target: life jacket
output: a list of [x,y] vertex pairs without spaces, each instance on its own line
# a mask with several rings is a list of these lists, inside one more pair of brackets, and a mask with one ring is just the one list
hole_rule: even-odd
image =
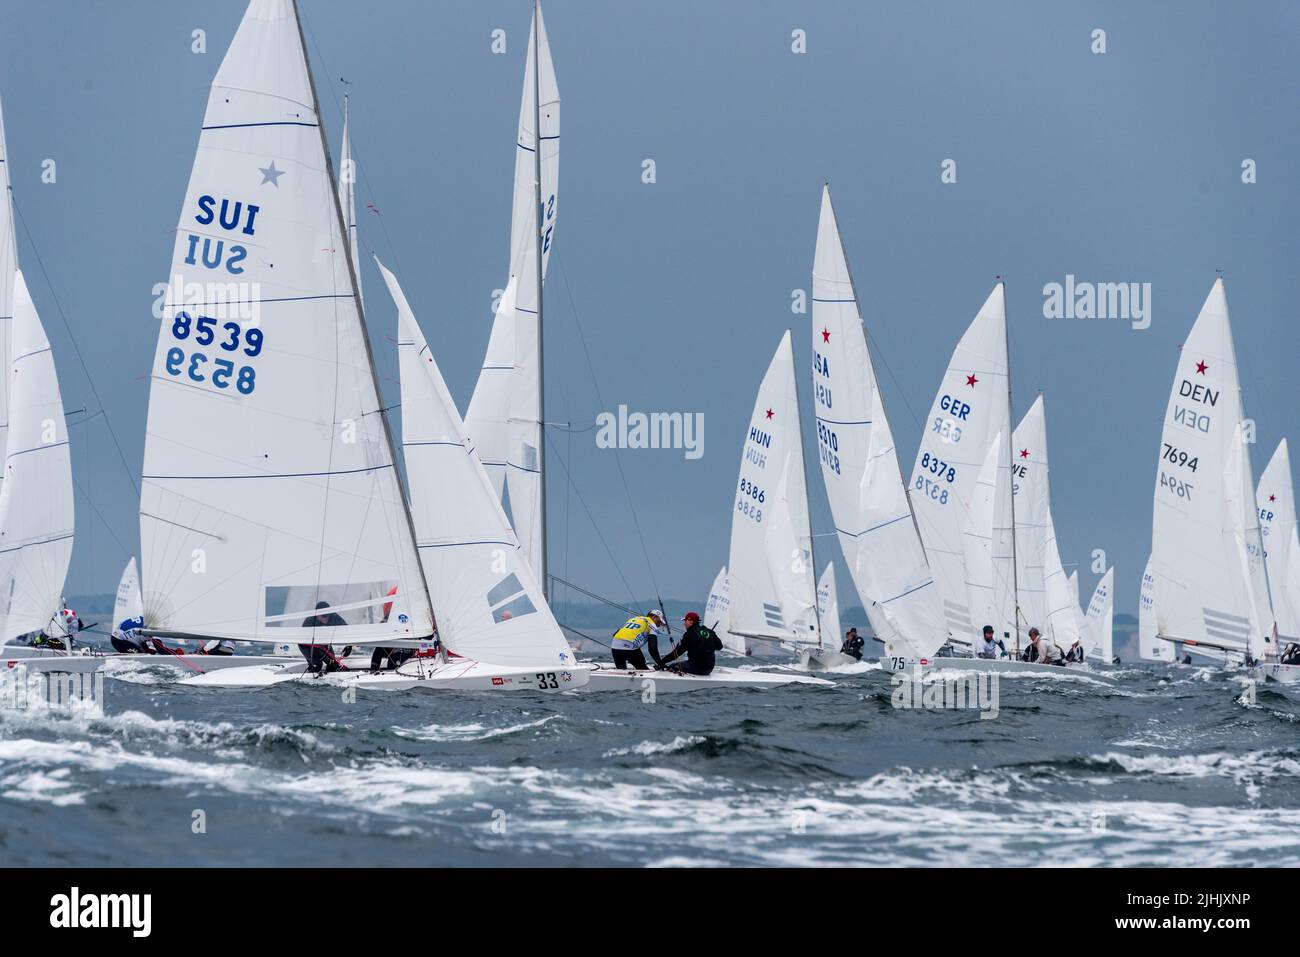
[[644,645],[655,628],[654,621],[647,616],[633,616],[613,635],[612,648],[620,650],[636,650]]

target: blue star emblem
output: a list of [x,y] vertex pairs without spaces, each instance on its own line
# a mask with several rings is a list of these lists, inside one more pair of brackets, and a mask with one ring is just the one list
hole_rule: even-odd
[[262,178],[260,185],[270,183],[278,188],[278,178],[283,175],[285,171],[277,169],[273,159],[267,168],[259,168]]

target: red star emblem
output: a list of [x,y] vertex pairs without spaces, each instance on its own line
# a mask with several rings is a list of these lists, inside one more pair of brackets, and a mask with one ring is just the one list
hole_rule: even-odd
[[1276,500],[1276,496],[1274,495],[1270,495],[1269,497],[1269,501],[1271,502],[1275,502]]
[[978,380],[974,373],[967,376],[967,380],[966,384],[971,387],[974,387],[978,381]]
[[821,334],[822,334],[824,343],[829,343],[830,334],[828,329],[824,328]]
[[1021,458],[1026,459],[1028,458],[1030,453],[1028,449],[1021,449],[1020,454]]
[[1203,360],[1197,362],[1196,370],[1198,373],[1204,375],[1207,369],[1207,365]]
[[769,408],[766,411],[766,418],[770,420],[773,418],[773,410]]

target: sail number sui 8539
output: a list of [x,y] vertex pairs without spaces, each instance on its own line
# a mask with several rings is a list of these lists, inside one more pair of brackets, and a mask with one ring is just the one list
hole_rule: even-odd
[[[206,316],[193,317],[187,312],[181,311],[174,317],[171,328],[173,338],[202,348],[215,347],[218,351],[211,355],[200,349],[187,350],[173,346],[167,353],[165,367],[168,374],[177,377],[183,376],[196,383],[210,382],[216,389],[225,390],[233,387],[242,395],[252,394],[256,386],[256,369],[250,365],[241,365],[236,371],[236,362],[245,356],[252,358],[261,353],[265,336],[259,327],[243,327],[239,322],[228,321],[218,325],[218,319]],[[230,357],[222,358],[222,351]]]

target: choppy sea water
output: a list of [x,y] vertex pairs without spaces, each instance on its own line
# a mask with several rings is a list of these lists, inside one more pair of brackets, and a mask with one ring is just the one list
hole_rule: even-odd
[[1300,799],[1300,692],[1262,683],[1250,694],[1242,676],[1206,669],[1132,666],[1112,670],[1113,684],[1064,674],[1001,677],[996,719],[980,719],[979,711],[895,709],[889,675],[864,664],[830,675],[836,686],[662,694],[651,704],[632,693],[542,695],[362,692],[349,704],[336,687],[306,681],[253,690],[185,688],[165,666],[109,669],[102,716],[34,706],[0,709],[0,865],[981,865],[1300,865],[1300,831],[1292,820]]

